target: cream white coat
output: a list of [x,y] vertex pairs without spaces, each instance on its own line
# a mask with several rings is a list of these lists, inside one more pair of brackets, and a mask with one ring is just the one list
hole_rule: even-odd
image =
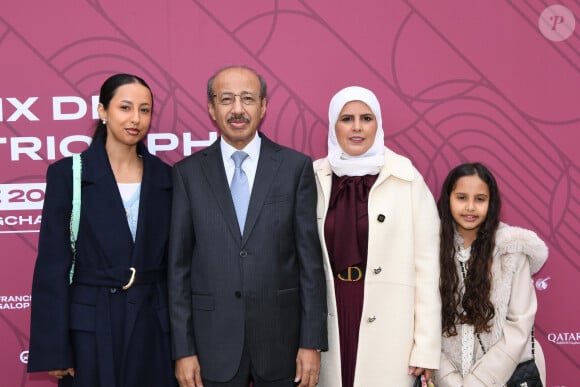
[[[433,369],[439,368],[441,344],[441,304],[438,287],[439,279],[439,220],[434,199],[420,174],[408,159],[385,148],[385,164],[369,194],[368,214],[369,218],[369,244],[365,280],[364,303],[359,334],[359,342],[354,387],[412,386],[414,378],[408,375],[408,366],[415,366]],[[329,352],[323,351],[319,387],[341,387],[341,370],[339,337],[333,274],[330,265],[324,234],[324,225],[328,208],[332,181],[332,172],[327,159],[319,159],[314,164],[318,195],[317,213],[327,285],[328,309],[328,330]]]
[[[463,379],[459,370],[462,350],[460,324],[456,327],[459,335],[443,338],[440,370],[436,374],[436,386],[441,387],[470,387],[503,386],[513,372],[518,363],[531,359],[531,332],[537,309],[537,301],[532,276],[543,266],[548,257],[548,247],[533,231],[500,223],[496,236],[496,244],[493,255],[492,272],[492,291],[490,296],[495,308],[495,315],[492,321],[491,331],[480,335],[483,345],[487,352],[485,356],[479,344],[475,346],[476,361]],[[546,373],[544,356],[539,341],[535,339],[535,360],[544,386],[546,386]],[[460,274],[459,264],[456,259],[458,274]]]

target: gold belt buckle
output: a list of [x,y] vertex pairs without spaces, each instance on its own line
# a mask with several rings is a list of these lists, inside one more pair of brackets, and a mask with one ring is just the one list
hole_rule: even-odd
[[348,266],[343,272],[339,273],[338,272],[337,278],[342,281],[349,282],[356,282],[362,280],[364,275],[362,269],[356,266]]
[[131,271],[131,275],[129,280],[127,284],[122,287],[123,290],[127,290],[128,289],[133,285],[135,278],[136,273],[136,269],[134,267],[130,267],[129,270]]

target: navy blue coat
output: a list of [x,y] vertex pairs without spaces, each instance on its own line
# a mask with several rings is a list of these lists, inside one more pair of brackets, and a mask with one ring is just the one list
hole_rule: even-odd
[[[65,378],[60,385],[93,386],[170,386],[175,384],[174,370],[170,352],[166,273],[171,200],[171,168],[156,157],[150,154],[142,143],[137,149],[143,160],[143,171],[136,238],[133,242],[121,197],[102,141],[96,139],[82,155],[82,198],[80,224],[77,242],[77,257],[73,284],[69,286],[69,271],[72,260],[70,241],[70,221],[72,193],[72,158],[65,158],[49,166],[38,249],[32,288],[30,349],[28,367],[28,372],[75,368],[75,379]],[[135,284],[127,290],[121,289],[130,279],[130,266],[136,269]]]

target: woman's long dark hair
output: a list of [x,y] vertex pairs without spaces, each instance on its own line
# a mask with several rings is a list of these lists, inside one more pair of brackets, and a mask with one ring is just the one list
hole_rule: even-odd
[[[109,107],[109,105],[117,90],[121,86],[128,84],[138,83],[146,87],[152,94],[151,89],[147,83],[141,78],[137,76],[129,74],[119,73],[121,74],[116,74],[108,78],[101,86],[99,97],[99,101],[103,106],[106,111]],[[100,139],[106,142],[107,132],[106,126],[99,118],[92,138],[93,141]]]
[[[491,321],[495,314],[494,306],[490,299],[490,295],[492,279],[491,268],[495,243],[495,236],[499,223],[499,216],[501,208],[501,201],[496,181],[490,171],[480,163],[466,163],[452,169],[443,184],[441,194],[437,203],[439,215],[441,220],[440,257],[441,276],[440,281],[440,291],[442,299],[442,329],[444,334],[448,336],[457,336],[456,324],[461,323],[472,324],[476,333],[489,332],[491,325]],[[476,175],[488,185],[490,195],[488,212],[485,219],[478,229],[476,238],[471,246],[471,256],[469,260],[469,267],[466,272],[465,291],[462,298],[459,286],[459,278],[456,267],[455,260],[456,249],[454,236],[455,226],[450,207],[450,195],[460,177]],[[460,313],[460,306],[465,313]]]

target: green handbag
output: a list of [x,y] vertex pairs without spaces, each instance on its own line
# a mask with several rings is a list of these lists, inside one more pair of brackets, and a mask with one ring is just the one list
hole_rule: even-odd
[[70,235],[71,247],[73,255],[69,276],[69,282],[72,284],[76,259],[76,242],[78,233],[80,217],[81,195],[81,178],[82,162],[80,154],[73,154],[72,158],[73,162],[72,166],[73,172],[73,191],[72,208],[70,222]]

